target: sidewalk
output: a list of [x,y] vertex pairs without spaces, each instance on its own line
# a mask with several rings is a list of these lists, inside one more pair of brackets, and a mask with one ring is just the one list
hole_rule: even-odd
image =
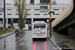
[[3,35],[0,35],[0,39],[1,39],[10,35],[14,34],[14,32],[9,32]]
[[52,39],[55,43],[55,44],[61,48],[64,48],[62,49],[67,48],[71,48],[69,47],[63,43],[63,42],[60,38],[59,40],[60,37],[56,35],[52,34]]
[[[0,35],[0,39],[1,39],[10,35],[14,34],[15,32],[14,30],[13,32],[9,32],[3,35]],[[21,30],[18,32],[27,31],[25,30]]]
[[[65,35],[62,35],[62,34],[54,34],[54,33],[52,33],[54,37],[56,37],[59,38],[64,44],[66,44],[67,46],[69,46],[69,47],[74,47],[75,48],[75,39],[71,39],[71,38],[69,38],[68,36]],[[59,37],[60,37],[60,38]]]
[[[75,41],[73,41],[72,42],[68,40],[65,40],[65,39],[68,39],[68,37],[64,35],[61,35],[61,34],[54,34],[54,33],[52,33],[52,38],[51,38],[53,42],[56,44],[58,47],[62,48],[63,50],[75,50],[75,46],[72,46],[75,45]],[[50,33],[50,31],[48,33]],[[73,43],[72,43],[73,42]]]

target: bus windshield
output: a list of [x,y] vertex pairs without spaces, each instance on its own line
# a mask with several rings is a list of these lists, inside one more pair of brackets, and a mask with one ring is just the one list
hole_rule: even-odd
[[40,28],[38,27],[45,28],[46,26],[46,24],[44,23],[35,23],[34,26],[34,28]]

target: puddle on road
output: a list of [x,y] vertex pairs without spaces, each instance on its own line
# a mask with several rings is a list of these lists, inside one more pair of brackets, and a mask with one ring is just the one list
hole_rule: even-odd
[[19,33],[20,34],[19,39],[20,39],[25,36],[25,32],[24,31]]
[[18,45],[17,50],[28,50],[27,46],[24,45],[24,44],[19,46]]
[[[25,39],[25,32],[20,32],[20,34],[18,42],[16,49],[19,50],[28,50],[28,47],[26,45],[27,41]],[[16,38],[16,40],[17,40],[17,39]]]
[[26,47],[26,42],[27,41],[23,40],[19,42],[17,46],[17,50],[28,50],[27,45]]

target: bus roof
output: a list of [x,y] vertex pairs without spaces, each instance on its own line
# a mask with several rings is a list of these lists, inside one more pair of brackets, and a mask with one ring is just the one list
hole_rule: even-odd
[[36,21],[33,23],[46,23],[43,21]]

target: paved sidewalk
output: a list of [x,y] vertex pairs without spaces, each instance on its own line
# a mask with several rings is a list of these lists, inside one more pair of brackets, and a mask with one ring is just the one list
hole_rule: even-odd
[[[11,32],[9,32],[5,34],[1,35],[0,34],[0,39],[6,37],[15,33],[15,31]],[[26,31],[28,30],[21,30],[18,32]]]
[[[52,40],[56,45],[64,50],[74,50],[75,48],[71,46],[70,48],[69,44],[67,45],[66,46],[65,42],[67,43],[67,41],[63,41],[62,42],[61,36],[63,38],[65,36],[54,34],[52,32],[52,39],[51,37]],[[50,31],[47,32],[50,33]],[[74,44],[75,44],[75,43],[74,42]]]
[[66,48],[71,48],[69,47],[63,43],[64,42],[60,39],[59,38],[61,37],[58,38],[56,35],[52,34],[52,39],[55,43],[55,44],[61,48],[65,49]]
[[5,34],[0,36],[0,39],[8,36],[14,34],[14,32],[9,32]]
[[63,43],[64,44],[69,47],[72,48],[72,47],[75,48],[75,39],[72,39],[65,35],[59,34],[52,34],[53,36],[53,38],[57,39],[58,41],[58,39],[62,41]]

